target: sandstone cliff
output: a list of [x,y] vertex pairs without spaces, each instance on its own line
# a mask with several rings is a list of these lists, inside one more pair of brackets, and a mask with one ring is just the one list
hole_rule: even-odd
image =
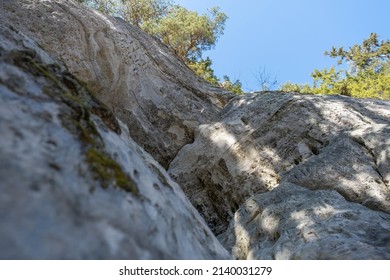
[[197,77],[156,39],[116,18],[112,18],[90,10],[73,1],[57,0],[2,0],[0,4],[0,20],[6,24],[0,27],[0,181],[0,258],[49,259],[53,258],[212,259],[236,258],[241,259],[390,259],[390,102],[370,100],[360,100],[337,96],[319,96],[272,93],[250,94],[232,99],[231,94],[209,85]]

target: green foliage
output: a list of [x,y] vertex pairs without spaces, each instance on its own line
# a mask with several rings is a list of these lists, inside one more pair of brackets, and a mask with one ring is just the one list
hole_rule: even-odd
[[143,29],[152,34],[160,38],[166,45],[170,46],[177,56],[187,63],[190,59],[201,58],[202,51],[212,48],[215,44],[219,36],[223,34],[224,26],[227,16],[216,7],[212,8],[209,15],[200,15],[196,12],[187,10],[183,7],[176,5],[174,5],[168,12],[166,16],[153,21],[148,21],[143,25]]
[[158,37],[167,45],[185,62],[195,58],[200,59],[203,51],[208,50],[215,46],[218,39],[223,33],[224,28],[227,17],[217,6],[210,9],[208,14],[199,15],[197,12],[188,10],[181,6],[175,5],[169,0],[77,0],[90,7],[105,13],[121,17],[133,25],[141,28],[147,32]]
[[224,81],[220,82],[220,86],[228,91],[239,95],[243,94],[242,85],[240,81],[238,80],[237,80],[233,82],[230,79],[226,74],[224,77],[223,75],[223,80]]
[[329,69],[325,69],[321,70],[315,69],[311,75],[313,79],[313,86],[285,83],[281,88],[282,91],[291,91],[304,93],[325,94],[340,94],[360,98],[367,98],[390,99],[390,41],[379,41],[377,34],[371,33],[370,37],[363,41],[362,45],[354,45],[349,50],[333,47],[329,52],[325,52],[325,55],[338,59],[338,65],[347,64],[348,70],[337,70],[335,66]]
[[214,71],[211,67],[212,63],[211,59],[208,57],[205,59],[194,60],[189,60],[188,65],[190,69],[191,69],[200,77],[212,84],[223,88],[233,93],[237,94],[241,94],[243,93],[241,81],[237,80],[233,83],[227,75],[223,76],[223,81],[216,77]]
[[119,16],[128,22],[159,38],[163,42],[170,47],[175,54],[183,61],[199,76],[214,85],[223,87],[227,90],[239,94],[243,93],[239,79],[233,82],[225,75],[222,82],[216,77],[212,68],[211,69],[212,62],[209,58],[203,59],[202,56],[203,51],[208,50],[215,46],[218,39],[223,33],[224,28],[227,17],[217,6],[210,9],[208,14],[199,15],[197,12],[188,10],[178,5],[174,5],[170,0],[78,0],[90,7],[111,15]]
[[172,6],[171,2],[166,0],[121,0],[122,5],[123,5],[120,9],[119,14],[123,19],[135,26],[143,28],[145,26],[149,26],[151,22],[155,22],[166,16],[169,10]]
[[390,73],[377,73],[369,71],[365,71],[354,76],[348,76],[345,80],[346,93],[351,96],[361,98],[371,98],[386,99],[390,99]]
[[192,70],[200,77],[212,84],[217,85],[219,84],[219,79],[215,76],[214,71],[211,67],[212,63],[211,59],[208,56],[206,59],[194,60],[189,60],[188,65],[191,70]]
[[110,14],[115,14],[117,11],[117,1],[115,0],[78,0],[79,2],[83,3],[89,7],[90,7],[99,11],[103,13]]
[[354,45],[347,51],[342,48],[332,47],[331,51],[324,52],[326,53],[324,54],[333,58],[339,58],[338,63],[340,65],[345,62],[349,64],[350,68],[349,73],[352,74],[357,74],[366,71],[372,71],[376,73],[382,72],[389,67],[390,53],[390,41],[385,41],[379,42],[378,35],[375,33],[371,33],[369,38],[363,41],[362,45]]
[[291,83],[292,82],[288,82],[280,86],[280,91],[287,92],[293,92],[309,94],[309,93],[313,93],[311,88],[310,85],[306,84],[303,85]]
[[341,77],[342,73],[341,71],[337,71],[335,67],[333,67],[329,70],[326,68],[322,69],[324,70],[319,70],[315,69],[313,73],[311,73],[311,75],[313,79],[313,93],[319,93],[326,94],[339,93],[343,94],[340,91],[342,87]]

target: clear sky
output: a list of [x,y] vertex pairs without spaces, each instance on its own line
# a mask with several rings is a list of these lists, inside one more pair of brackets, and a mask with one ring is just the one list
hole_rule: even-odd
[[324,51],[329,50],[332,46],[341,47],[348,47],[354,44],[359,44],[373,32],[377,33],[383,40],[390,39],[390,0],[239,0],[175,0],[174,2],[189,9],[204,13],[211,7],[218,6],[228,15],[225,31],[213,50],[205,52],[204,57],[209,56],[213,62],[213,67],[217,76],[222,77],[225,73],[233,79],[240,79],[245,91],[259,90],[259,84],[256,79],[256,75],[262,70],[275,77],[280,84],[289,81],[296,83],[311,83],[310,73],[316,68],[321,69],[336,64],[336,60],[323,55]]

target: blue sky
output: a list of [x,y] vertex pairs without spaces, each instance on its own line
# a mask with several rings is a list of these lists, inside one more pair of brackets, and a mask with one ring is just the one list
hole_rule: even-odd
[[213,67],[217,76],[221,77],[226,74],[233,79],[240,79],[245,91],[259,90],[259,83],[256,78],[260,72],[265,70],[271,77],[276,77],[279,84],[289,81],[297,83],[311,83],[310,73],[316,68],[321,69],[336,64],[336,60],[323,56],[324,51],[328,50],[333,46],[342,47],[348,47],[361,42],[372,32],[376,32],[382,39],[390,39],[390,0],[241,0],[175,0],[174,2],[187,8],[202,13],[206,12],[209,7],[218,6],[228,15],[225,31],[213,50],[205,52],[204,57],[209,56],[213,62]]

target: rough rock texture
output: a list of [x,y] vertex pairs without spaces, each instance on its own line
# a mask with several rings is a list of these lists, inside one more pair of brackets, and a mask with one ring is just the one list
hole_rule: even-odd
[[[361,100],[337,96],[318,96],[271,93],[253,94],[234,98],[221,110],[231,96],[199,80],[165,47],[156,40],[118,19],[107,17],[83,7],[73,1],[57,0],[1,0],[0,5],[0,21],[13,24],[14,30],[0,25],[0,258],[114,258],[163,259],[170,258],[222,259],[231,257],[217,240],[214,233],[236,259],[390,259],[390,102]],[[65,61],[69,71],[85,82],[93,96],[70,73],[24,35],[18,34],[16,27],[38,42],[46,51]],[[165,167],[182,188],[174,182],[152,156]],[[212,231],[190,203],[185,194],[206,220]],[[148,154],[130,138],[129,134],[153,156]]]
[[159,41],[118,19],[105,16],[90,10],[73,1],[67,0],[1,0],[0,5],[0,21],[10,23],[39,43],[48,52],[64,61],[70,72],[86,83],[89,89],[121,119],[128,127],[132,138],[166,167],[182,146],[193,141],[193,130],[200,124],[215,121],[220,110],[231,96],[221,89],[213,87],[198,78]]
[[314,191],[289,183],[283,183],[271,192],[257,195],[247,200],[236,213],[228,231],[219,237],[222,241],[233,253],[238,259],[390,259],[390,215],[377,211],[371,210],[359,204],[346,201],[342,196],[335,191],[327,190]]
[[160,165],[129,138],[126,126],[116,120],[109,110],[94,98],[63,66],[59,65],[29,39],[16,31],[0,25],[0,145],[0,259],[195,259],[230,258],[228,254],[187,199],[178,185],[172,181]]
[[337,96],[319,96],[267,93],[234,98],[223,111],[219,122],[200,126],[196,133],[195,141],[181,150],[170,166],[169,173],[179,183],[194,205],[200,211],[216,234],[222,233],[241,204],[252,195],[269,191],[276,187],[280,182],[291,182],[312,189],[332,189],[337,191],[350,201],[361,203],[369,208],[390,212],[389,170],[390,154],[389,132],[390,126],[390,103],[381,101],[359,100]]

